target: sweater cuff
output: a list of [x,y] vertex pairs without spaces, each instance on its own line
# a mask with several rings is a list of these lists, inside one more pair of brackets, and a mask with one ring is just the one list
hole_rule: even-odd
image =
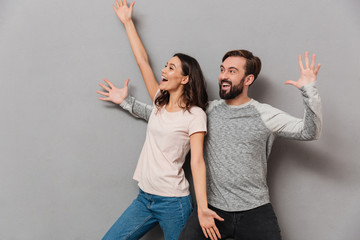
[[123,101],[120,105],[120,107],[121,107],[126,110],[130,111],[131,109],[132,102],[134,101],[134,98],[128,95]]
[[317,92],[316,83],[314,82],[310,82],[312,83],[307,84],[300,88],[301,91],[304,97],[305,95],[305,97],[314,96]]

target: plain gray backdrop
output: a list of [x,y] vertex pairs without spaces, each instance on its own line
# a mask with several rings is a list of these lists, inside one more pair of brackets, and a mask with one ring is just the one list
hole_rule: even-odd
[[[146,122],[135,119],[114,104],[99,101],[96,91],[100,89],[98,83],[107,78],[122,87],[125,78],[130,78],[130,93],[141,101],[151,103],[130,48],[123,26],[112,9],[113,0],[91,1],[49,0],[16,1],[0,0],[0,79],[1,83],[0,108],[0,240],[36,240],[40,239],[63,240],[100,239],[136,196],[138,191],[137,185],[132,176],[145,136]],[[160,76],[161,69],[173,53],[182,52],[194,56],[200,63],[207,79],[207,87],[210,99],[218,98],[217,78],[223,54],[230,49],[248,49],[261,58],[263,65],[262,73],[251,88],[251,96],[259,101],[268,103],[298,117],[304,115],[301,95],[295,87],[284,85],[286,80],[299,78],[298,55],[306,50],[317,55],[317,61],[322,64],[318,77],[318,88],[322,97],[324,124],[320,141],[302,142],[278,139],[270,156],[268,180],[273,204],[281,227],[284,240],[318,239],[323,240],[356,240],[359,236],[360,208],[359,113],[360,67],[360,2],[356,0],[311,0],[293,1],[286,0],[202,1],[137,0],[133,15],[139,33],[147,49],[156,77]],[[142,239],[164,239],[158,226]]]

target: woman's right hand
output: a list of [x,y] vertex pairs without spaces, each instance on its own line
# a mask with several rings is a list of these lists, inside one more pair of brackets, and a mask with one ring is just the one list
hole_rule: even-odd
[[124,0],[124,2],[121,0],[115,0],[115,5],[113,5],[113,7],[118,17],[123,24],[132,20],[132,12],[135,2],[130,3],[130,7],[128,7],[127,2],[127,0]]
[[217,213],[213,211],[208,208],[201,210],[198,207],[198,217],[200,225],[206,238],[210,238],[212,240],[216,240],[221,239],[221,235],[218,229],[215,224],[215,219],[219,221],[224,221],[224,219],[220,217]]
[[102,95],[106,97],[99,97],[100,100],[106,101],[110,101],[116,104],[121,104],[123,101],[128,95],[128,84],[130,80],[128,79],[125,80],[124,87],[122,88],[118,88],[113,85],[109,80],[105,79],[103,80],[109,85],[107,86],[101,83],[99,83],[99,87],[100,86],[106,90],[108,92],[97,91],[97,93]]

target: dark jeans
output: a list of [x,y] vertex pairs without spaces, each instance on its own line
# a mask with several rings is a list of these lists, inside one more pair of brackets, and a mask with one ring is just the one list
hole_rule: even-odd
[[[222,222],[216,220],[216,225],[220,232],[222,239],[230,238],[234,238],[234,240],[281,240],[280,229],[272,205],[269,203],[247,211],[231,212],[224,211],[210,206],[209,207],[225,220]],[[179,240],[199,240],[206,239],[203,233],[198,220],[197,210],[194,210],[190,216],[185,226],[180,235]]]

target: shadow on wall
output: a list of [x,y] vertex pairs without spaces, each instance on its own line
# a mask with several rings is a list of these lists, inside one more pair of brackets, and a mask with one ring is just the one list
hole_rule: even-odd
[[271,90],[270,81],[269,79],[263,76],[259,76],[251,86],[250,86],[248,95],[256,100],[260,102],[265,102],[266,104],[266,99],[269,99],[268,95],[271,94]]
[[312,146],[315,142],[313,141],[307,142],[303,142],[294,140],[282,139],[280,138],[275,141],[271,154],[269,158],[270,165],[268,173],[268,178],[270,179],[276,176],[279,170],[283,164],[289,165],[290,164],[295,166],[300,169],[305,169],[305,171],[312,172],[324,179],[330,179],[339,183],[346,181],[346,176],[347,172],[346,168],[339,168],[339,161],[331,153],[331,151],[324,152],[319,150]]
[[[339,181],[341,183],[340,178],[344,181],[348,170],[343,166],[339,166],[339,162],[331,151],[322,151],[323,148],[315,146],[317,141],[321,141],[323,145],[325,142],[327,146],[336,146],[336,137],[329,136],[325,136],[324,132],[325,128],[323,125],[323,131],[319,140],[306,142],[294,140],[284,139],[280,137],[276,139],[272,148],[271,154],[268,160],[271,162],[268,173],[268,179],[274,178],[285,161],[289,164],[295,165],[300,168],[314,172],[325,178],[329,178],[335,181]],[[271,80],[263,76],[259,76],[253,86],[249,88],[249,95],[253,98],[260,102],[267,103],[266,99],[270,99],[272,92]],[[327,132],[326,135],[331,134]],[[270,180],[269,186],[271,184]]]

